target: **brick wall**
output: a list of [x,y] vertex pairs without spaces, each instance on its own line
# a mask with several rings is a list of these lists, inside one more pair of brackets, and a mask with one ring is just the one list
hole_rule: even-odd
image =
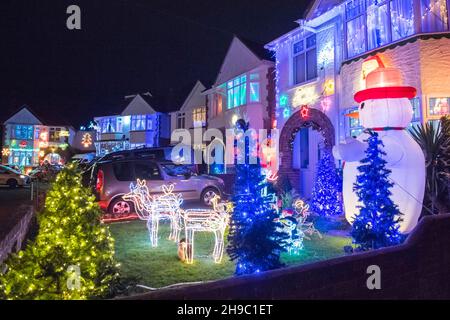
[[[202,285],[195,285],[162,290],[132,297],[130,299],[450,299],[450,293],[450,219],[450,214],[445,215],[425,217],[403,245],[364,253],[357,254],[306,265],[276,270],[256,275],[231,278]],[[368,290],[366,286],[367,275],[366,270],[369,265],[378,265],[381,269],[381,290]]]

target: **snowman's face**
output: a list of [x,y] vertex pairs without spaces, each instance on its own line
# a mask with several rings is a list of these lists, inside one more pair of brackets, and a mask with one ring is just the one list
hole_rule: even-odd
[[406,98],[397,98],[395,99],[373,99],[362,102],[359,106],[359,117],[361,125],[365,128],[401,127],[406,128],[412,120],[412,106],[410,101]]

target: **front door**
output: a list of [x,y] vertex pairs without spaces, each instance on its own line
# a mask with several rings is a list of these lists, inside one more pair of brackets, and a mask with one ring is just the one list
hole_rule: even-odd
[[296,186],[300,196],[302,199],[307,200],[311,198],[316,173],[318,160],[320,159],[320,146],[323,140],[321,134],[311,128],[302,128],[297,134],[294,142],[293,157],[293,166],[295,169],[299,169],[300,181],[299,186]]

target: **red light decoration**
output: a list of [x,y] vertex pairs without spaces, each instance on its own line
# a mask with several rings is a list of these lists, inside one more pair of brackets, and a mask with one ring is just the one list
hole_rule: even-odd
[[301,113],[302,118],[306,118],[309,117],[309,107],[307,105],[303,105],[301,108],[300,115]]
[[28,144],[26,141],[21,141],[19,145],[20,148],[26,148]]

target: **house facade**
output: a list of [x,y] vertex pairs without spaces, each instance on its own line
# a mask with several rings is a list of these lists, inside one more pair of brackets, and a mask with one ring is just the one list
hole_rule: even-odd
[[99,117],[95,117],[97,135],[96,136],[95,147],[97,156],[102,156],[112,152],[117,151],[146,147],[158,147],[168,145],[170,137],[170,117],[166,114],[155,111],[150,104],[149,98],[139,94],[131,97],[131,101],[120,115],[115,115]]
[[75,131],[71,126],[50,125],[45,123],[38,118],[28,107],[24,106],[19,111],[4,122],[2,157],[2,163],[5,164],[17,166],[26,171],[33,167],[40,165],[42,162],[47,161],[52,164],[60,164],[65,162],[63,154],[66,149],[72,144],[75,133]]
[[205,92],[208,97],[208,127],[224,130],[233,127],[236,121],[241,118],[249,121],[252,128],[257,129],[270,128],[271,116],[274,110],[275,105],[274,92],[274,69],[275,65],[272,58],[272,54],[260,45],[234,36],[215,82],[210,89]]
[[333,145],[348,138],[356,136],[362,131],[358,118],[349,117],[358,107],[352,96],[364,87],[366,74],[379,66],[399,68],[405,84],[417,87],[417,97],[412,100],[415,123],[437,120],[441,116],[449,113],[450,70],[449,0],[315,0],[303,19],[297,21],[299,26],[290,32],[267,44],[266,48],[274,52],[276,59],[276,125],[281,130],[280,141],[279,174],[285,174],[304,198],[308,198],[311,194],[317,163],[324,151],[330,151]]

